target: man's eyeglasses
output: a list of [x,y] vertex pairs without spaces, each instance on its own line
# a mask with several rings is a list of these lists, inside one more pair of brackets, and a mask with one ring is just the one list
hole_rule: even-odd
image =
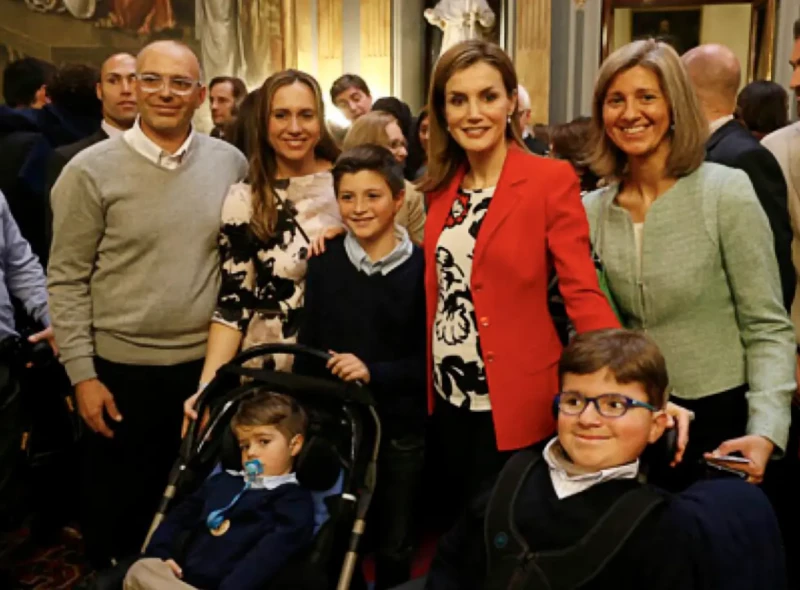
[[162,76],[157,74],[151,74],[147,73],[137,75],[139,87],[142,91],[150,93],[160,92],[164,89],[166,84],[172,94],[184,96],[190,94],[194,89],[202,83],[198,81],[190,78]]
[[559,412],[572,416],[580,415],[590,403],[594,405],[599,415],[609,418],[618,418],[624,416],[630,408],[643,408],[655,413],[660,410],[650,404],[633,399],[621,394],[613,393],[604,394],[594,397],[587,397],[577,392],[561,392],[556,397],[555,404]]

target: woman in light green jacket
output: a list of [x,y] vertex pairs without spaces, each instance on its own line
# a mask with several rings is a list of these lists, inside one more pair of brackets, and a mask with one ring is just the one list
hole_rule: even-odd
[[795,346],[793,328],[782,304],[778,271],[769,224],[746,173],[704,162],[708,128],[678,54],[665,43],[650,40],[633,42],[613,53],[601,67],[593,99],[593,168],[609,185],[585,197],[593,242],[605,265],[610,289],[628,328],[644,330],[658,343],[667,361],[674,401],[696,413],[682,467],[661,484],[680,489],[698,476],[703,453],[742,454],[750,463],[735,466],[746,471],[750,482],[760,483],[770,457],[786,448],[790,418],[790,402],[795,389]]

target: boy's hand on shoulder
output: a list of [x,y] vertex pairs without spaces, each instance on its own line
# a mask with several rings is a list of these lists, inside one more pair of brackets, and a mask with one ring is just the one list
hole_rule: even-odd
[[181,567],[172,559],[169,559],[164,561],[170,568],[177,578],[182,578],[183,574]]
[[327,367],[333,375],[338,377],[345,381],[349,382],[359,380],[366,384],[370,382],[370,373],[367,367],[359,358],[352,354],[348,353],[337,353],[333,351],[328,352],[333,356],[327,363]]

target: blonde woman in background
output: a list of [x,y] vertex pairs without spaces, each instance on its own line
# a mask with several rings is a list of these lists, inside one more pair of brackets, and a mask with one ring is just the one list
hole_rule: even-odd
[[[391,151],[399,164],[403,165],[408,155],[406,139],[394,116],[385,112],[373,111],[362,116],[355,121],[345,137],[342,148],[347,151],[357,146],[367,144],[374,144],[385,147]],[[407,230],[412,240],[418,244],[422,243],[426,216],[424,206],[423,195],[412,183],[405,180],[405,202],[396,217],[396,223]]]

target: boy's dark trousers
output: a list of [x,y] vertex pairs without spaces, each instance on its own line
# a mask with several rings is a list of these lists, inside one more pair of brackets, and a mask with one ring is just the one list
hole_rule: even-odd
[[378,462],[376,491],[369,512],[367,523],[376,551],[376,590],[392,588],[407,581],[411,575],[414,541],[415,510],[419,494],[425,454],[425,437],[423,433],[387,438],[382,442]]
[[111,558],[118,560],[139,552],[165,487],[168,475],[179,449],[184,401],[197,391],[203,359],[171,366],[146,366],[119,364],[95,357],[95,366],[98,378],[111,393],[123,420],[118,423],[105,414],[105,421],[114,432],[114,437],[110,439],[89,431],[84,441],[81,480],[82,515],[81,523],[88,556],[96,568],[106,567]]

